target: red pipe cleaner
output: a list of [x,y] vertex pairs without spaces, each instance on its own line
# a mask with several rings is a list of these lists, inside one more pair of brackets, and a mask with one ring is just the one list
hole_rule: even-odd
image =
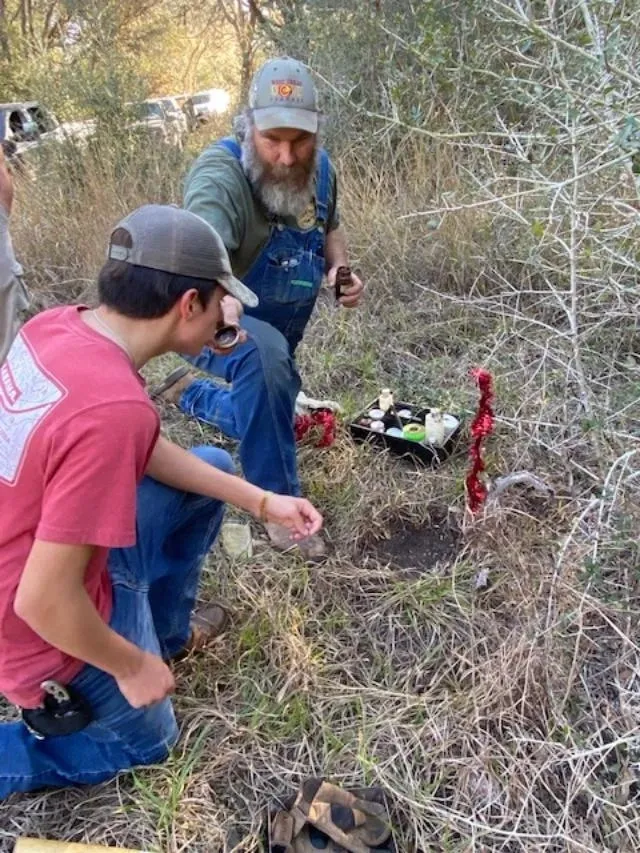
[[478,475],[484,471],[485,467],[482,457],[481,451],[483,440],[492,433],[495,421],[492,405],[494,397],[491,374],[483,369],[477,368],[471,371],[471,375],[476,381],[480,390],[480,397],[478,409],[471,426],[473,441],[470,451],[470,457],[472,461],[471,469],[466,480],[468,505],[472,513],[476,513],[486,499],[488,492],[487,488]]
[[331,410],[315,410],[309,415],[296,415],[294,426],[296,441],[300,442],[305,438],[310,431],[317,427],[321,428],[321,434],[315,446],[320,448],[330,446],[335,441],[337,420],[335,415]]

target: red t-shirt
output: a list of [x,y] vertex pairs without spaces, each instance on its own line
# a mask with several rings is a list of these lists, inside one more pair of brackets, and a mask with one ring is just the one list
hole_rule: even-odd
[[0,370],[0,692],[17,705],[36,707],[42,699],[41,682],[49,677],[68,684],[84,664],[48,644],[15,614],[13,605],[20,577],[35,538],[56,543],[96,545],[85,575],[85,586],[103,620],[109,621],[112,603],[111,585],[107,569],[108,548],[134,546],[136,539],[136,487],[143,476],[159,432],[159,418],[144,389],[144,382],[121,347],[84,324],[78,307],[62,307],[41,313],[22,328]]

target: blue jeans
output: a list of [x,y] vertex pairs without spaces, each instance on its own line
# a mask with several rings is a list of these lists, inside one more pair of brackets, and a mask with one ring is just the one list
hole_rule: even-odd
[[[109,570],[113,586],[113,608],[110,625],[118,633],[145,650],[168,657],[182,650],[189,636],[190,615],[194,606],[202,562],[216,539],[225,507],[221,502],[170,488],[146,477],[138,488],[137,521],[137,544],[131,548],[110,550]],[[88,727],[73,735],[36,740],[20,721],[0,724],[0,801],[15,792],[26,792],[45,787],[60,787],[101,782],[135,766],[153,764],[165,759],[178,736],[178,729],[170,699],[144,709],[133,709],[121,694],[114,679],[105,672],[87,664],[71,683],[90,702],[94,719]],[[199,457],[222,471],[232,472],[233,466],[228,453],[216,448],[204,447],[193,450]]]
[[197,357],[186,358],[197,367],[223,379],[232,386],[228,389],[207,380],[195,380],[183,393],[178,404],[184,412],[218,428],[227,436],[240,441],[239,453],[244,475],[251,483],[277,493],[297,496],[301,494],[298,476],[294,427],[295,402],[301,382],[288,342],[280,332],[268,323],[246,316],[241,321],[249,339],[227,356],[218,356],[206,347]]

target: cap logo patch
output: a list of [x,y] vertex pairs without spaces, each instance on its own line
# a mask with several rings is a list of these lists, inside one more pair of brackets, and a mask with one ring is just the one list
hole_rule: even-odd
[[272,96],[275,100],[288,101],[292,101],[303,102],[303,86],[301,81],[295,80],[272,80],[271,91]]
[[129,251],[126,247],[119,245],[113,245],[113,244],[109,246],[108,253],[108,258],[115,260],[122,261],[126,261],[129,256]]

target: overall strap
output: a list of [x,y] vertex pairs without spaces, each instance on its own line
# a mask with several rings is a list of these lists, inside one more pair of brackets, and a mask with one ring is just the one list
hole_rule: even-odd
[[224,148],[228,151],[240,161],[241,159],[241,149],[240,145],[236,139],[232,137],[226,137],[218,142],[217,145]]
[[325,149],[321,148],[319,152],[319,159],[316,178],[316,219],[323,224],[326,224],[328,219],[329,194],[330,190],[330,164],[329,157]]

